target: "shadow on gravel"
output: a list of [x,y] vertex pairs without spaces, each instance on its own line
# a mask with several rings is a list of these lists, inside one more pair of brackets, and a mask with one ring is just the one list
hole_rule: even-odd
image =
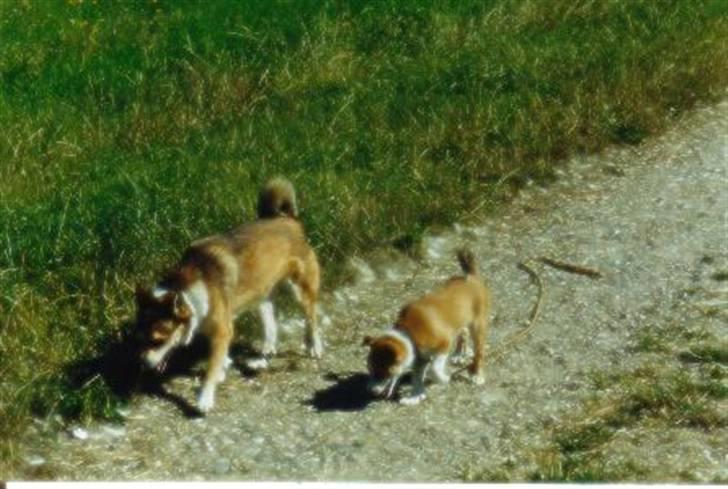
[[[202,414],[189,402],[183,398],[166,390],[163,384],[169,379],[180,376],[194,376],[193,367],[208,351],[207,341],[195,341],[188,347],[182,348],[172,353],[164,373],[160,374],[144,369],[139,360],[139,352],[132,335],[128,334],[120,338],[108,337],[101,342],[104,346],[100,348],[101,353],[95,357],[71,363],[64,369],[63,378],[69,392],[73,392],[80,396],[96,381],[100,379],[116,398],[121,401],[128,401],[136,394],[144,394],[158,397],[175,405],[186,417],[197,417]],[[131,331],[131,324],[124,324],[120,331]],[[66,415],[75,416],[72,408]]]
[[334,382],[332,386],[315,392],[312,398],[306,401],[305,404],[314,407],[318,412],[331,411],[357,411],[365,409],[375,398],[370,395],[367,389],[368,375],[364,373],[354,373],[345,377],[338,374],[330,373],[325,375],[325,379]]

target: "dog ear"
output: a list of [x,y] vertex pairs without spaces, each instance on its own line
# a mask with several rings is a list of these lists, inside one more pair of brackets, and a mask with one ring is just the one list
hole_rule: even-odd
[[361,346],[370,346],[373,342],[374,340],[375,339],[368,335],[363,338]]
[[181,293],[174,294],[173,307],[173,314],[178,320],[185,321],[191,317],[192,313],[191,309],[185,300]]

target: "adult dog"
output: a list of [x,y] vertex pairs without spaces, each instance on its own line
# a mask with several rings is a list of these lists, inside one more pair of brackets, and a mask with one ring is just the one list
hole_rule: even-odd
[[323,346],[317,323],[317,303],[320,281],[320,268],[314,251],[308,243],[298,216],[294,188],[287,180],[278,178],[270,181],[260,192],[258,203],[258,220],[235,229],[226,234],[213,236],[192,243],[176,266],[153,289],[137,288],[137,330],[141,346],[141,358],[148,367],[163,371],[171,352],[177,347],[188,344],[197,333],[207,336],[210,342],[209,362],[198,397],[198,407],[204,414],[213,408],[216,385],[225,379],[225,371],[231,362],[228,353],[233,334],[233,321],[242,312],[257,305],[264,325],[263,355],[270,355],[276,352],[277,327],[270,295],[278,283],[289,281],[306,315],[305,344],[309,355],[318,358],[322,355]]

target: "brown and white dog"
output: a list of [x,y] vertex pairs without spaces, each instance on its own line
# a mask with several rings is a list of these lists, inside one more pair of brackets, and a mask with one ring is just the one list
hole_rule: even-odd
[[375,395],[390,398],[400,378],[408,368],[413,367],[413,389],[410,395],[401,399],[401,403],[410,405],[416,404],[425,399],[425,377],[430,364],[437,382],[446,383],[450,380],[446,370],[448,357],[459,336],[468,327],[473,346],[474,356],[469,371],[475,384],[483,384],[482,374],[488,327],[488,319],[490,308],[490,294],[479,275],[475,258],[471,252],[462,250],[458,254],[458,259],[465,275],[450,278],[441,288],[406,305],[401,311],[393,328],[377,338],[366,337],[363,342],[370,347],[368,358],[369,379],[369,390]]
[[318,358],[322,355],[323,345],[317,325],[317,303],[320,281],[320,270],[316,255],[306,239],[302,225],[297,219],[295,193],[289,181],[278,178],[270,181],[260,192],[258,204],[258,220],[241,226],[226,234],[213,236],[192,243],[175,268],[152,289],[137,288],[137,331],[141,344],[141,358],[148,367],[163,371],[170,352],[180,346],[189,344],[198,332],[211,340],[209,363],[198,398],[198,409],[207,413],[213,406],[216,385],[225,379],[225,371],[231,362],[227,354],[233,335],[233,322],[238,314],[257,305],[264,327],[263,355],[270,355],[276,352],[277,330],[273,306],[269,296],[277,284],[288,280],[306,315],[305,344],[309,355]]

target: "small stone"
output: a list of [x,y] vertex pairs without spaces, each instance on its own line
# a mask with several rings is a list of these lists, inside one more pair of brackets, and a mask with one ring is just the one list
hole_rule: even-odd
[[42,457],[38,455],[30,455],[25,458],[26,463],[29,465],[34,466],[38,466],[42,465],[46,463],[46,460]]
[[128,418],[130,414],[130,410],[127,408],[117,408],[116,411],[119,416],[123,418]]
[[122,426],[104,425],[102,428],[103,433],[113,438],[118,438],[124,436],[126,433],[126,429]]
[[75,427],[70,430],[70,432],[71,436],[76,439],[81,440],[87,440],[89,437],[89,433],[84,429],[80,427]]
[[231,465],[230,460],[223,458],[216,461],[214,465],[214,469],[215,474],[220,475],[226,474],[230,471]]

